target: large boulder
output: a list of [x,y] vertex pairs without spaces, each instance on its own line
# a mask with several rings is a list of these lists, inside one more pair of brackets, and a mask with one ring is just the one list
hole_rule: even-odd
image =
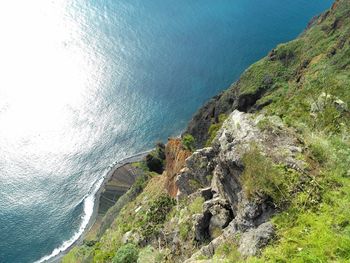
[[186,159],[186,166],[178,174],[176,179],[176,183],[178,190],[178,197],[188,196],[196,191],[201,188],[209,187],[212,177],[212,173],[215,166],[214,162],[213,162],[215,154],[212,148],[208,147],[195,151],[190,157]]

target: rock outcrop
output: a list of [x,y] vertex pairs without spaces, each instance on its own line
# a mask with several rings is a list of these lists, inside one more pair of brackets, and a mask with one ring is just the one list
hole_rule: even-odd
[[[146,262],[151,254],[153,263],[159,255],[162,262],[240,262],[253,255],[260,256],[260,261],[305,261],[316,257],[326,261],[345,262],[348,258],[347,248],[342,246],[348,241],[348,215],[343,207],[350,199],[346,194],[350,184],[349,147],[350,113],[349,109],[350,29],[350,4],[348,0],[336,0],[331,9],[313,19],[299,38],[276,47],[265,57],[248,68],[230,88],[213,98],[197,112],[189,124],[182,139],[171,139],[160,151],[151,153],[143,164],[147,164],[144,180],[139,181],[110,208],[101,227],[103,236],[86,243],[79,250],[70,252],[68,262],[110,262],[122,244],[132,242],[137,244],[140,251],[139,262]],[[279,223],[278,236],[271,221],[272,215]],[[277,240],[268,250],[262,250],[272,240]],[[324,238],[323,242],[316,242],[319,235]],[[159,201],[165,196],[169,203]],[[306,215],[308,220],[299,220]],[[193,148],[193,138],[197,144]],[[169,209],[164,210],[165,204]]]
[[299,172],[303,172],[306,166],[304,162],[298,159],[297,155],[302,149],[294,130],[287,128],[278,117],[267,117],[263,115],[255,115],[234,110],[229,116],[218,133],[211,147],[200,149],[193,153],[186,161],[186,165],[176,176],[177,195],[179,199],[189,195],[201,195],[205,192],[206,200],[203,205],[203,214],[196,214],[193,218],[195,233],[195,240],[201,243],[210,241],[208,245],[202,247],[198,253],[194,254],[188,262],[192,262],[200,255],[212,257],[215,250],[222,242],[239,234],[241,238],[237,241],[240,253],[244,256],[256,255],[273,237],[274,229],[269,219],[278,209],[269,196],[263,195],[253,199],[248,197],[244,191],[241,178],[245,168],[243,159],[246,154],[256,144],[263,155],[277,164],[284,165]]
[[210,125],[214,124],[219,122],[219,116],[222,114],[230,114],[232,111],[237,110],[244,112],[251,112],[262,108],[272,102],[268,101],[262,104],[256,103],[267,91],[273,87],[273,79],[270,75],[266,74],[259,85],[260,86],[253,91],[249,92],[242,92],[242,87],[240,79],[228,89],[220,94],[214,97],[202,107],[197,112],[189,123],[185,132],[194,136],[196,141],[197,147],[200,148],[204,146],[209,137],[208,132]]

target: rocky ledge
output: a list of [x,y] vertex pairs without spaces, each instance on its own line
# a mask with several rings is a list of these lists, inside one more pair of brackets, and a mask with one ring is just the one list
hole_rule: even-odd
[[[234,110],[229,116],[218,133],[211,147],[204,148],[196,151],[187,159],[185,165],[175,178],[175,183],[178,189],[176,196],[179,200],[188,196],[193,199],[201,195],[205,200],[201,213],[195,215],[192,217],[196,241],[203,244],[209,241],[209,245],[205,245],[186,262],[195,261],[199,256],[212,257],[217,247],[228,239],[238,239],[239,251],[243,256],[254,255],[274,237],[274,227],[268,220],[279,208],[271,199],[262,193],[258,193],[253,197],[249,197],[242,184],[242,176],[244,169],[244,156],[254,148],[258,148],[263,156],[272,160],[272,164],[283,166],[294,170],[299,173],[303,173],[307,165],[296,157],[302,152],[303,148],[294,131],[286,127],[278,117],[267,117],[263,115],[255,115]],[[168,180],[174,180],[173,176]]]

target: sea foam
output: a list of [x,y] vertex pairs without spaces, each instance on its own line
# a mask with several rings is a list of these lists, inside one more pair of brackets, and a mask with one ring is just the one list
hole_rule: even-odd
[[65,241],[58,247],[53,250],[52,253],[41,258],[37,261],[35,263],[49,262],[53,260],[63,252],[67,250],[79,239],[87,228],[94,212],[94,210],[96,195],[103,182],[106,177],[102,177],[102,178],[96,181],[92,186],[90,193],[88,194],[79,202],[78,207],[83,201],[84,209],[84,213],[82,217],[82,221],[79,228],[70,239]]

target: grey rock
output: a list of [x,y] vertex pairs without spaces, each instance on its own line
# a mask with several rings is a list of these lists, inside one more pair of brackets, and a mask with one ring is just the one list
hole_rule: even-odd
[[208,187],[210,184],[211,177],[214,166],[213,161],[215,155],[212,148],[208,147],[197,151],[192,154],[186,161],[186,167],[180,171],[176,179],[176,184],[179,190],[178,195],[179,198],[190,195],[200,188]]
[[209,227],[211,215],[208,213],[202,213],[204,214],[199,214],[193,215],[192,219],[193,223],[195,238],[196,241],[201,243],[209,239]]
[[210,217],[209,230],[216,228],[220,228],[221,229],[225,228],[232,220],[233,218],[233,214],[230,205],[227,200],[219,198],[215,198],[208,201],[204,203],[203,207],[204,213],[209,214],[210,214]]
[[133,232],[132,230],[127,232],[123,235],[122,239],[122,243],[124,244],[132,242],[137,244],[138,243],[141,241],[141,237],[137,232]]
[[[282,164],[304,174],[306,165],[302,160],[296,158],[303,150],[297,138],[295,131],[290,128],[284,126],[283,122],[278,116],[268,117],[261,114],[257,116],[235,110],[228,117],[217,134],[211,147],[196,151],[192,156],[188,158],[186,167],[178,176],[179,189],[183,192],[198,196],[203,196],[204,192],[213,194],[205,198],[205,202],[203,206],[203,213],[193,216],[193,222],[195,233],[195,240],[201,243],[210,241],[208,245],[202,247],[191,259],[196,259],[197,255],[211,256],[215,253],[215,249],[227,239],[232,240],[241,235],[241,241],[236,240],[239,244],[240,250],[243,255],[254,255],[272,239],[274,231],[269,219],[277,211],[272,201],[268,196],[260,196],[249,200],[242,189],[241,176],[244,171],[243,157],[252,148],[252,142],[257,145],[262,154],[276,163]],[[189,180],[195,180],[206,186],[205,190],[201,188],[189,188]],[[268,129],[259,129],[258,122],[267,119]],[[211,182],[207,181],[211,175]]]
[[238,249],[240,253],[244,256],[250,256],[257,255],[260,251],[261,248],[267,245],[270,240],[274,237],[275,231],[274,226],[269,222],[261,224],[257,229],[252,229],[246,232],[241,236],[239,248]]
[[319,95],[318,99],[311,104],[311,114],[315,115],[316,114],[323,111],[327,105],[332,105],[340,112],[347,112],[348,110],[348,108],[347,103],[346,103],[337,97],[333,96],[334,95],[327,94],[324,92]]
[[125,233],[122,238],[122,243],[125,244],[131,241],[132,233],[133,235],[132,231],[129,231]]

